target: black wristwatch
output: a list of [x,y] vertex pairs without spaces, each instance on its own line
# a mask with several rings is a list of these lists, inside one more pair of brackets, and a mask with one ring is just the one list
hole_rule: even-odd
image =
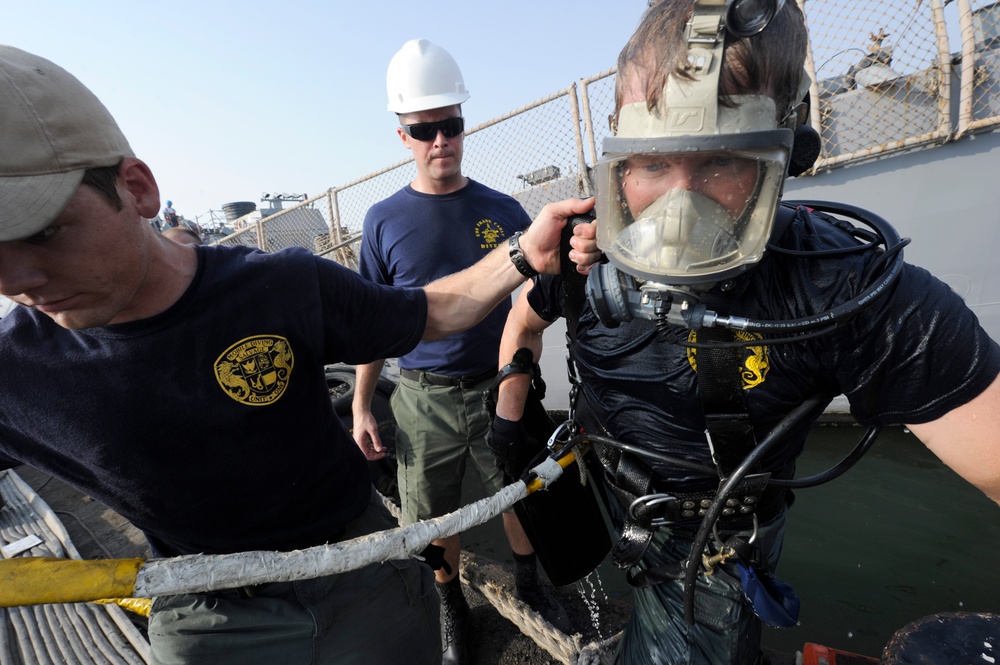
[[530,264],[527,260],[519,244],[520,237],[522,232],[518,231],[509,238],[508,243],[509,256],[511,261],[519,272],[526,277],[531,278],[539,274]]

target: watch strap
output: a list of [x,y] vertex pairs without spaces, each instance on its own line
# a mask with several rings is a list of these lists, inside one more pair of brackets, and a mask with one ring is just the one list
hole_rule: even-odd
[[520,238],[523,232],[519,231],[513,234],[508,240],[508,248],[509,256],[511,261],[519,272],[526,277],[531,278],[539,274],[530,264],[527,260],[520,246]]

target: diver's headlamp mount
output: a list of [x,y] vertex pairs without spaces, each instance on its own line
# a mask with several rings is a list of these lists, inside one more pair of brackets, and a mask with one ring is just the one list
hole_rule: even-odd
[[695,3],[694,14],[705,13],[706,8],[721,8],[721,14],[724,19],[724,25],[730,33],[738,37],[748,37],[763,31],[785,4],[785,0],[701,0]]
[[[705,49],[715,52],[716,57],[720,59],[726,32],[740,38],[752,36],[763,31],[785,4],[785,0],[699,0],[694,3],[692,15],[687,25],[686,39],[689,52],[689,64],[697,69],[703,69],[707,63],[701,59],[698,50]],[[718,90],[718,80],[716,75],[714,91]]]
[[785,4],[785,0],[726,0],[725,23],[729,32],[738,37],[748,37],[763,31]]

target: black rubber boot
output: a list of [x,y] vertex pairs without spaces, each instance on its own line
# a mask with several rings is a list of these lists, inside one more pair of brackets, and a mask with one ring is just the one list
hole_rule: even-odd
[[538,575],[536,558],[535,554],[525,555],[520,555],[513,553],[515,564],[515,596],[537,613],[547,622],[564,634],[571,635],[576,633],[565,609],[542,583]]
[[466,636],[469,607],[463,593],[458,575],[457,576],[448,582],[435,584],[441,600],[441,615],[442,665],[467,665],[469,658]]

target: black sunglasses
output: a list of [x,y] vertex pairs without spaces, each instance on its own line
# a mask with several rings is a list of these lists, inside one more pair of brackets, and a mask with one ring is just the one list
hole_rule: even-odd
[[458,116],[435,122],[429,122],[406,125],[401,126],[403,131],[413,139],[426,142],[435,139],[439,131],[447,138],[453,138],[464,132],[464,117]]

